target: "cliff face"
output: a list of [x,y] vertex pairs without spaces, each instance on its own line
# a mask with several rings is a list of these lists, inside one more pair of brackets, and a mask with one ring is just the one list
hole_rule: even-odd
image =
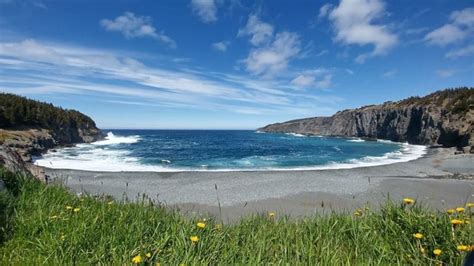
[[468,151],[474,152],[474,88],[461,88],[460,89],[440,91],[421,98],[415,97],[397,102],[388,102],[381,105],[376,105],[341,111],[330,117],[318,117],[296,120],[268,125],[258,130],[265,132],[289,132],[302,134],[332,136],[356,137],[385,139],[395,141],[409,142],[413,144],[440,145],[447,147],[458,147]]

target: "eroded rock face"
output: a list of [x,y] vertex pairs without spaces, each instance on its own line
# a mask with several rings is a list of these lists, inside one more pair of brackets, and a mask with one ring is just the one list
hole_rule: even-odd
[[[373,138],[384,139],[415,144],[436,145],[441,145],[445,147],[457,147],[474,153],[474,109],[472,105],[468,105],[468,110],[463,109],[459,110],[453,108],[459,102],[448,98],[444,99],[441,92],[413,100],[406,100],[395,103],[391,102],[380,105],[369,106],[356,109],[341,111],[330,117],[318,117],[288,121],[288,122],[272,124],[258,130],[266,132],[278,132],[330,136]],[[474,89],[463,90],[462,100],[467,100],[468,104],[474,102]]]

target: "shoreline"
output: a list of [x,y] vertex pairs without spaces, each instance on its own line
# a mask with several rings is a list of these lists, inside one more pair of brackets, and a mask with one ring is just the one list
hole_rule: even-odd
[[177,209],[186,216],[206,216],[221,217],[226,222],[231,222],[246,216],[271,211],[292,217],[299,217],[332,211],[351,211],[368,205],[373,209],[388,199],[399,200],[405,197],[414,198],[431,208],[444,209],[474,201],[474,165],[470,162],[474,161],[474,155],[454,155],[454,149],[430,149],[425,156],[412,161],[378,166],[347,169],[300,171],[214,172],[97,172],[73,170],[59,170],[45,168],[45,172],[59,182],[63,182],[70,191],[76,193],[86,193],[94,195],[109,195],[119,200],[125,198],[132,200],[140,199],[145,193],[150,199],[163,203],[167,208]]

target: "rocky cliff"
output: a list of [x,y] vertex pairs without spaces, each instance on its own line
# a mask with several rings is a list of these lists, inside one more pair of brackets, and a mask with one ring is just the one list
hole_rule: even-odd
[[[96,126],[94,121],[87,116],[77,111],[61,109],[50,104],[35,101],[11,94],[0,94],[0,165],[9,166],[4,162],[9,162],[16,158],[12,153],[17,153],[24,162],[31,162],[31,156],[40,155],[49,149],[61,146],[69,146],[77,143],[92,142],[100,139],[104,136]],[[16,162],[17,165],[21,165],[21,162]]]
[[474,153],[474,88],[458,88],[439,91],[424,97],[413,97],[397,102],[389,102],[379,105],[366,106],[361,108],[341,111],[330,117],[317,117],[295,120],[268,125],[258,130],[265,132],[281,132],[314,135],[372,138],[384,139],[415,144],[436,145],[441,145],[445,147],[456,147]]

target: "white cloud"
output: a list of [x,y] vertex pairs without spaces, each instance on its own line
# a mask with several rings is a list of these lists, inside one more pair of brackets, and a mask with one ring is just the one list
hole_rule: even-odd
[[191,0],[191,4],[193,12],[197,15],[198,15],[201,21],[205,23],[210,23],[214,22],[218,20],[217,15],[217,8],[216,4],[214,0]]
[[212,44],[212,47],[218,51],[222,52],[226,52],[228,47],[230,43],[231,42],[225,41],[220,41],[222,42],[217,42]]
[[462,10],[452,12],[450,16],[450,22],[430,32],[425,36],[424,40],[429,43],[435,45],[444,46],[446,45],[460,42],[469,36],[474,32],[474,8],[467,8]]
[[398,72],[398,70],[397,69],[394,69],[384,72],[382,76],[385,78],[391,78],[395,76]]
[[328,70],[320,68],[320,69],[305,71],[292,80],[291,84],[299,88],[316,88],[325,89],[329,88],[332,84],[332,74]]
[[465,56],[469,56],[474,54],[474,44],[472,44],[465,47],[458,49],[449,51],[445,56],[448,58],[452,59]]
[[329,12],[332,8],[333,7],[332,4],[326,4],[324,5],[320,8],[320,9],[319,13],[318,18],[323,18],[327,16]]
[[121,32],[126,38],[130,38],[149,37],[159,41],[168,45],[171,47],[175,47],[176,45],[174,40],[173,40],[162,32],[157,32],[155,27],[151,25],[152,21],[151,17],[143,16],[137,16],[131,12],[125,12],[123,15],[119,16],[112,20],[106,19],[102,19],[99,24],[108,31],[112,31]]
[[446,78],[453,76],[456,72],[455,70],[451,69],[439,69],[441,70],[437,70],[436,73],[439,77]]
[[274,29],[272,25],[261,21],[256,15],[250,15],[246,25],[244,28],[239,29],[237,37],[247,36],[251,36],[250,40],[249,40],[252,45],[257,46],[267,44],[272,38]]
[[431,44],[440,45],[442,46],[445,45],[457,42],[462,40],[467,36],[467,32],[461,30],[458,26],[450,24],[447,24],[443,26],[433,31],[432,31],[425,36],[425,41],[426,41]]
[[300,38],[296,33],[286,32],[277,33],[272,43],[266,46],[258,48],[253,48],[244,62],[248,71],[256,75],[261,75],[270,77],[287,68],[289,61],[296,56],[297,56],[301,49],[300,46]]
[[367,58],[383,54],[396,45],[398,41],[398,37],[388,29],[386,25],[379,24],[375,24],[376,20],[381,18],[385,11],[385,6],[383,2],[379,0],[341,0],[338,6],[329,10],[329,8],[324,8],[319,15],[328,17],[333,24],[336,34],[335,41],[345,44],[370,45],[374,45],[374,50],[370,53],[364,54],[359,56],[356,61],[362,63]]
[[[234,111],[236,105],[240,107],[239,112],[254,113],[286,113],[290,112],[296,113],[317,108],[313,95],[296,94],[291,92],[287,92],[286,88],[277,83],[260,81],[241,76],[232,76],[206,71],[172,70],[150,66],[133,58],[120,56],[123,53],[72,46],[66,46],[52,43],[46,44],[31,40],[8,43],[0,42],[0,67],[3,73],[0,83],[0,91],[29,94],[40,93],[58,94],[71,93],[108,100],[136,102],[154,102],[164,106],[183,108],[208,108],[215,110]],[[333,100],[322,97],[316,101],[328,100],[330,104]],[[277,37],[283,43],[288,39]]]

